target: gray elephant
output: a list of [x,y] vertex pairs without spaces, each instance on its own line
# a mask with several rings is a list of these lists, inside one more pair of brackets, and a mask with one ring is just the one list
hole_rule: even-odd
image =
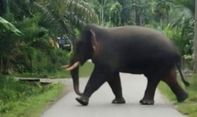
[[[129,26],[110,28],[105,28],[94,25],[87,25],[81,33],[80,39],[74,44],[73,55],[68,66],[67,65],[67,70],[71,71],[71,75],[73,79],[74,88],[75,92],[81,97],[75,99],[81,104],[84,105],[88,105],[89,99],[92,94],[103,84],[107,81],[115,96],[115,98],[111,103],[118,104],[125,103],[125,99],[123,98],[121,85],[119,73],[122,72],[126,73],[139,74],[144,74],[147,78],[148,81],[144,96],[140,101],[141,104],[146,105],[154,105],[154,97],[155,91],[157,86],[160,81],[164,81],[171,89],[177,98],[178,102],[184,101],[188,96],[188,95],[180,86],[177,82],[176,77],[176,69],[178,69],[182,80],[187,87],[189,84],[184,78],[180,68],[181,58],[176,48],[168,38],[161,33],[157,31],[148,28],[136,26]],[[94,64],[94,68],[92,73],[83,93],[79,92],[79,66],[84,64],[88,59],[92,60]]]

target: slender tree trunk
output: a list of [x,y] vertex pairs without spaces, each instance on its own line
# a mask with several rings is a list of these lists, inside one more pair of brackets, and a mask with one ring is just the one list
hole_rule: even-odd
[[135,11],[136,12],[135,15],[136,13],[135,20],[136,25],[141,25],[140,18],[140,10],[138,6],[136,6]]
[[0,73],[4,72],[3,71],[3,58],[1,56],[0,61]]
[[104,25],[104,8],[102,4],[101,9],[101,25]]
[[100,3],[100,21],[101,25],[104,25],[104,10],[105,0],[102,0]]
[[140,15],[140,10],[141,10],[139,6],[140,5],[140,1],[135,1],[135,24],[137,25],[141,25],[141,23],[140,19],[141,21],[140,17],[141,13]]
[[122,5],[121,18],[121,24],[127,24],[129,20],[131,11],[129,9],[129,4],[131,4],[131,1],[130,3],[131,0],[118,0],[118,2]]
[[9,0],[6,0],[6,13],[10,13],[10,11]]
[[4,7],[5,5],[3,0],[0,0],[0,17],[4,12]]
[[194,72],[197,73],[197,0],[195,0],[195,21],[194,34]]

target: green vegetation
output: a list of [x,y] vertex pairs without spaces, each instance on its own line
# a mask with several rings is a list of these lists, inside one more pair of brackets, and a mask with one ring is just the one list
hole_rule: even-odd
[[177,103],[176,99],[174,95],[171,91],[164,83],[160,83],[159,87],[162,93],[164,93],[168,99],[170,99],[171,102],[174,103],[177,108],[180,112],[189,116],[190,117],[196,117],[197,115],[197,92],[196,94],[197,86],[196,88],[197,84],[197,75],[194,75],[191,79],[191,86],[187,88],[186,89],[189,94],[189,97],[185,102],[181,103]]
[[70,52],[68,51],[70,47],[66,50],[62,50],[58,45],[58,41],[57,37],[65,37],[67,44],[71,44],[72,41],[78,37],[79,31],[83,25],[89,22],[97,22],[97,16],[92,8],[85,1],[61,0],[33,0],[35,1],[29,0],[25,1],[21,0],[17,1],[4,0],[0,2],[0,52],[1,52],[0,59],[0,73],[7,74],[23,74],[33,76],[49,77],[48,74],[58,74],[61,70],[61,66],[67,64],[69,60],[68,59]]
[[[194,60],[193,61],[194,49],[193,41],[194,33],[194,28],[195,0],[0,0],[0,74],[12,75],[21,77],[61,78],[70,77],[69,73],[62,69],[61,66],[67,64],[72,51],[70,45],[67,49],[59,47],[57,37],[64,37],[66,42],[68,45],[76,41],[79,37],[79,33],[83,26],[89,23],[96,23],[96,24],[110,27],[114,26],[133,25],[137,25],[151,27],[165,33],[177,46],[183,58],[185,64],[186,62],[192,71]],[[34,111],[40,111],[43,105],[58,94],[58,93],[62,88],[58,85],[54,85],[46,87],[41,86],[38,84],[32,85],[21,83],[12,79],[12,78],[1,76],[0,79],[0,113],[4,116],[11,117],[15,115],[24,116],[28,113],[34,113]],[[177,104],[179,109],[180,110],[185,113],[189,113],[189,116],[194,117],[196,112],[196,80],[193,78],[191,87],[187,89],[190,94],[190,98],[185,103]],[[93,66],[91,63],[87,63],[82,67],[80,69],[80,76],[89,76]],[[160,86],[163,92],[167,94],[170,92],[162,83]],[[170,95],[171,101],[176,99]],[[39,103],[37,106],[32,104]]]
[[63,86],[59,84],[43,86],[39,84],[32,84],[22,83],[13,79],[12,77],[5,76],[1,76],[0,79],[0,116],[3,117],[29,117],[39,117],[39,116],[44,110],[50,102],[52,102],[56,100],[62,92],[63,90]]
[[94,66],[93,63],[89,62],[85,63],[81,68],[80,66],[80,70],[78,71],[80,71],[79,75],[81,76],[79,77],[85,77],[90,76],[90,75],[92,71]]
[[[42,113],[49,103],[55,101],[61,94],[64,88],[64,86],[60,84],[51,85],[43,86],[37,83],[32,83],[34,84],[28,83],[24,83],[17,81],[10,76],[0,76],[0,116],[3,117],[13,117],[17,116],[24,117],[28,116],[29,117],[39,117],[41,113]],[[80,76],[82,77],[89,76],[93,68],[93,64],[89,62],[87,62],[84,66],[80,68]],[[49,74],[50,77],[60,77],[58,78],[66,77],[70,77],[69,73],[64,71],[65,70],[62,70],[57,73],[59,74],[54,74],[57,76],[53,76],[53,74]]]

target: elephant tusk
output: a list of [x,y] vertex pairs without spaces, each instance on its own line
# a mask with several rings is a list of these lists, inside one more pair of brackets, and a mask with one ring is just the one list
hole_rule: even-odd
[[65,70],[70,71],[71,71],[77,67],[79,66],[80,62],[78,61],[76,62],[71,66],[70,66]]
[[71,65],[64,65],[60,67],[63,68],[65,69],[69,67]]

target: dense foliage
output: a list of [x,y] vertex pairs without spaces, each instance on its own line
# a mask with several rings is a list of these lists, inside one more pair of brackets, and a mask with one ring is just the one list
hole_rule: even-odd
[[75,39],[78,34],[79,30],[85,23],[90,22],[97,22],[97,16],[92,8],[85,1],[71,0],[25,0],[27,1],[21,0],[12,1],[8,0],[1,0],[0,3],[1,7],[0,18],[0,53],[1,51],[0,60],[0,72],[6,74],[17,72],[22,73],[26,72],[40,74],[45,73],[45,74],[53,72],[60,70],[60,66],[68,62],[69,51],[66,51],[58,48],[57,43],[57,37],[68,37],[69,41],[70,42]]

